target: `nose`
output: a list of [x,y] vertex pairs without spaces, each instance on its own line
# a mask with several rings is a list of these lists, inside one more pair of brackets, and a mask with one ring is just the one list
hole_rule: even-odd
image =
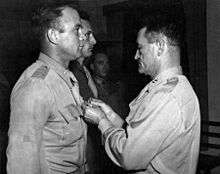
[[134,58],[136,60],[140,58],[140,54],[139,50],[137,50]]
[[91,34],[91,43],[95,45],[96,44],[96,40],[93,34]]

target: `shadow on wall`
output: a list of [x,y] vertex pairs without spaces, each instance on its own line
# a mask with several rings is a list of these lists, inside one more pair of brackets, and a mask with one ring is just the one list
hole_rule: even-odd
[[3,72],[8,80],[11,86],[13,86],[22,71],[35,60],[36,54],[38,51],[38,42],[33,38],[31,30],[31,22],[27,19],[26,21],[14,20],[5,20],[2,22],[5,26],[0,26],[0,36],[1,40],[0,47],[0,59],[1,65],[0,63],[1,72]]
[[9,119],[9,104],[10,88],[9,84],[3,73],[0,72],[0,121],[1,119],[0,124],[0,172],[1,174],[5,174],[6,173],[5,169],[6,163],[6,154],[7,140],[7,135]]
[[[10,113],[10,108],[9,103],[10,99],[10,95],[12,88],[22,72],[29,65],[35,60],[39,53],[38,48],[38,43],[33,36],[31,28],[31,21],[30,4],[25,3],[28,7],[20,5],[20,6],[16,3],[12,5],[5,2],[6,7],[1,8],[0,31],[0,121],[0,174],[6,174],[6,149],[8,140],[7,139],[8,126]],[[1,1],[1,4],[4,4],[4,1]]]

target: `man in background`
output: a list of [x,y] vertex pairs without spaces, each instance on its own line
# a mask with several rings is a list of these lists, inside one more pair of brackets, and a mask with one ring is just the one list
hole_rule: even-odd
[[[110,75],[110,64],[109,59],[105,51],[103,50],[97,50],[91,62],[90,67],[92,71],[92,76],[95,82],[98,92],[98,98],[107,104],[118,114],[123,117],[127,114],[128,110],[129,109],[124,100],[124,85],[121,81],[117,80],[113,80]],[[105,153],[103,149],[101,149],[101,154],[102,154],[99,158],[102,164],[102,173],[111,174],[123,174],[124,172],[125,171],[115,165],[109,158]]]
[[121,116],[126,115],[127,111],[128,113],[128,109],[126,106],[125,99],[124,101],[125,87],[121,80],[115,79],[113,79],[110,74],[111,68],[109,59],[105,51],[101,50],[97,51],[92,62],[91,61],[90,67],[92,71],[92,76],[95,82],[98,92],[98,98],[103,101],[107,104],[111,106],[114,111]]
[[80,13],[81,18],[82,28],[82,32],[85,36],[86,37],[83,43],[83,45],[81,45],[81,53],[80,57],[75,60],[76,61],[71,61],[69,67],[70,71],[73,72],[79,83],[79,85],[80,93],[84,100],[86,100],[86,101],[91,97],[97,98],[98,95],[96,87],[94,82],[91,76],[89,71],[84,64],[84,60],[91,57],[93,48],[96,43],[96,40],[93,34],[93,32],[92,28],[88,19],[88,17],[84,17],[83,13],[81,11],[82,15]]
[[[79,91],[85,102],[86,101],[92,97],[96,99],[98,95],[96,87],[94,82],[91,76],[89,71],[84,64],[85,59],[89,59],[92,54],[92,51],[95,44],[96,44],[96,40],[93,34],[93,32],[89,19],[88,15],[84,12],[81,11],[80,13],[82,28],[82,33],[85,37],[85,39],[80,46],[81,48],[81,55],[75,60],[70,62],[69,66],[69,70],[73,73],[77,80],[79,84]],[[98,145],[100,141],[99,138],[100,138],[98,130],[91,124],[88,124],[87,141],[87,148],[86,152],[87,160],[88,165],[90,174],[97,174],[101,167],[99,162],[97,160],[98,156],[100,155]]]

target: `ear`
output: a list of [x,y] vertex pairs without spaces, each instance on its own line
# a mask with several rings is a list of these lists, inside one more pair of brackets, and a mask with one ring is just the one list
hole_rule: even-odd
[[50,42],[54,44],[57,44],[59,36],[59,32],[56,30],[52,28],[50,28],[47,33],[47,37]]
[[157,55],[158,57],[162,55],[164,52],[166,47],[166,43],[164,39],[162,38],[158,38],[156,41],[156,45],[158,49],[157,50]]

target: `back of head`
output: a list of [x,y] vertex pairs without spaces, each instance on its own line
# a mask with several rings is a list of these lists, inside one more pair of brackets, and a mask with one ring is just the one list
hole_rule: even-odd
[[181,47],[183,40],[184,31],[183,20],[174,16],[166,14],[155,14],[157,15],[147,16],[145,17],[142,23],[142,27],[146,27],[147,29],[145,33],[145,35],[149,42],[154,43],[161,35],[166,37],[168,42],[168,46]]
[[61,27],[63,27],[60,23],[59,19],[62,15],[62,10],[66,7],[70,7],[76,10],[78,9],[78,6],[72,3],[44,3],[46,4],[42,4],[33,14],[32,19],[32,24],[33,30],[36,36],[36,39],[40,39],[38,40],[42,43],[44,40],[45,42],[45,35],[49,28],[53,28],[61,32],[62,32],[63,28]]

